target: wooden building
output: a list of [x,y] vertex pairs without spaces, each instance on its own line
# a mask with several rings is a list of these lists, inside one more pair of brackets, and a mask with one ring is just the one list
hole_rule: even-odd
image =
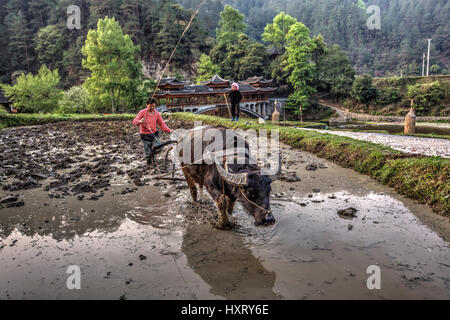
[[[194,85],[179,81],[175,78],[165,78],[161,80],[154,97],[159,106],[163,106],[170,111],[184,111],[188,108],[190,111],[194,110],[200,110],[202,106],[226,105],[229,100],[229,96],[232,82],[221,78],[216,74],[214,77],[200,85]],[[272,80],[267,80],[261,77],[253,77],[239,83],[241,93],[243,97],[241,104],[241,108],[247,108],[265,117],[273,111],[269,100],[277,88],[271,87]]]

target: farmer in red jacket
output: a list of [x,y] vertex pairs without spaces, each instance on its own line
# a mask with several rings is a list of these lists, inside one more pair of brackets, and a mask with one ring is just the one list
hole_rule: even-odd
[[160,145],[161,143],[159,139],[159,132],[157,129],[157,124],[163,132],[172,133],[172,131],[166,124],[157,110],[155,110],[156,106],[156,101],[150,97],[147,101],[147,107],[139,112],[137,116],[133,121],[133,125],[140,126],[140,131],[141,139],[144,145],[144,150],[148,165],[152,165],[152,148]]

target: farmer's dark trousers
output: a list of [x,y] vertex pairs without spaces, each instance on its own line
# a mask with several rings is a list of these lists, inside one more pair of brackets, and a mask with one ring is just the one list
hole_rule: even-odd
[[239,118],[240,116],[240,104],[232,104],[231,108],[232,118]]
[[146,158],[150,158],[152,155],[152,148],[157,146],[160,145],[159,134],[159,132],[154,133],[156,134],[146,134],[148,135],[141,134],[141,139],[144,145],[144,149]]

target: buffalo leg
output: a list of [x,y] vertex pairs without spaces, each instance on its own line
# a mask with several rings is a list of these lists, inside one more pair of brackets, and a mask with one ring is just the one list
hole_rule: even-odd
[[218,225],[221,228],[227,228],[229,225],[229,221],[227,212],[227,208],[229,204],[229,198],[221,194],[219,198],[216,202],[217,206],[219,210]]
[[204,189],[203,185],[199,185],[200,191],[200,197],[199,195],[200,201],[202,201],[204,200]]
[[218,228],[225,229],[235,226],[230,221],[228,214],[231,210],[232,213],[232,207],[234,206],[234,202],[229,195],[223,194],[222,190],[216,188],[217,183],[212,176],[206,176],[205,182],[205,186],[208,192],[215,201],[218,208],[219,213],[218,220]]
[[229,201],[227,203],[226,211],[231,217],[233,213],[236,200],[237,199],[233,199],[229,198]]
[[232,228],[236,225],[233,218],[231,217],[234,208],[235,202],[236,200],[231,198],[230,196],[221,194],[216,202],[219,211],[218,224],[219,228],[225,229],[228,228]]
[[185,176],[188,186],[189,186],[191,195],[194,202],[197,202],[198,200],[198,191],[195,182],[189,173],[188,173],[186,168],[183,168],[182,170]]

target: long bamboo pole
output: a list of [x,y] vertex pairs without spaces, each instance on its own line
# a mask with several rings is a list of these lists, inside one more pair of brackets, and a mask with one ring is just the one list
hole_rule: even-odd
[[226,96],[226,93],[224,93],[225,100],[226,102],[230,117],[231,119],[232,115],[231,110],[229,106],[228,100]]

